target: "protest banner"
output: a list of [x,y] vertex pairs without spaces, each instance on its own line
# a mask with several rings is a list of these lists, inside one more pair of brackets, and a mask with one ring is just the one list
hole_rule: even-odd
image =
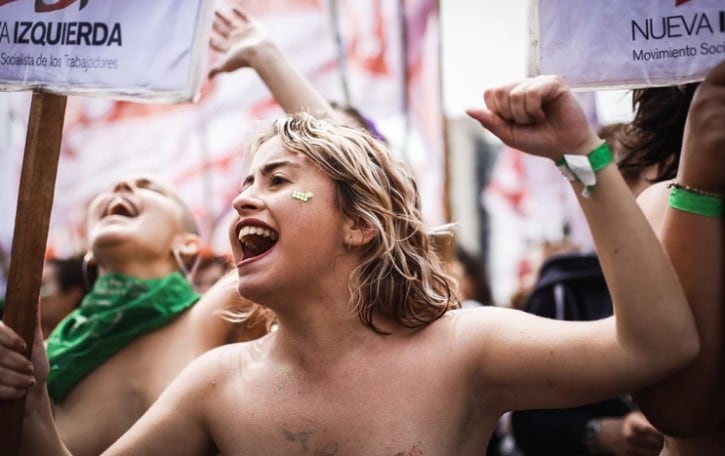
[[532,76],[540,74],[560,74],[571,87],[589,90],[674,85],[702,80],[707,71],[725,58],[725,6],[721,0],[653,0],[632,2],[627,0],[611,0],[604,2],[579,2],[571,0],[531,0],[529,6],[529,31],[530,43],[528,61],[528,73]]
[[[231,202],[239,190],[239,176],[245,172],[246,160],[241,152],[260,120],[279,116],[283,112],[254,70],[246,69],[204,80],[199,99],[194,103],[167,104],[137,103],[94,97],[69,97],[56,186],[56,200],[53,205],[48,245],[54,255],[64,257],[80,253],[85,247],[85,208],[91,197],[108,188],[108,183],[134,173],[151,172],[174,184],[199,221],[201,239],[216,256],[228,254],[227,222],[231,214]],[[246,0],[245,9],[256,18],[287,57],[326,99],[357,107],[389,141],[392,154],[409,163],[420,185],[422,212],[428,224],[446,223],[445,157],[439,69],[439,31],[436,0],[418,0],[402,1],[360,2],[356,0],[337,0],[337,20],[333,19],[328,3],[303,0]],[[0,119],[8,119],[2,129],[10,133],[0,141],[0,182],[12,183],[18,176],[29,96],[19,91],[0,101]],[[12,187],[0,192],[0,210],[9,215],[0,221],[0,245],[8,252],[12,238],[12,220],[16,196]],[[333,27],[339,28],[340,42],[336,42]],[[217,0],[217,8],[222,8],[225,2]],[[210,63],[218,56],[210,52]],[[347,97],[341,87],[348,85]]]
[[205,59],[214,1],[130,0],[115,2],[92,0],[57,0],[53,2],[38,0],[0,0],[0,90],[42,89],[46,92],[70,95],[102,95],[137,101],[174,102],[191,100],[198,92],[204,68],[200,63]]
[[[33,90],[21,174],[3,321],[17,332],[27,343],[26,355],[31,354],[42,270],[55,185],[67,95],[98,95],[139,101],[172,102],[192,100],[198,92],[203,68],[200,63],[205,54],[211,25],[212,1],[128,0],[119,2],[60,0],[50,3],[44,1],[0,0],[0,90],[9,91]],[[0,446],[4,454],[15,455],[19,450],[25,399],[0,402]]]

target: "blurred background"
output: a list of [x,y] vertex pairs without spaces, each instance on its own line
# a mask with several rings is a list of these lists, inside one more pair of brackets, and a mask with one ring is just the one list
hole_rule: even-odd
[[[408,163],[418,179],[425,219],[430,224],[457,222],[457,243],[475,256],[486,269],[495,304],[508,306],[534,260],[530,257],[538,246],[568,240],[584,249],[591,248],[589,234],[567,183],[550,163],[505,148],[464,114],[467,107],[481,106],[483,89],[526,77],[528,1],[434,0],[250,0],[243,2],[245,10],[260,21],[276,43],[327,99],[355,106],[365,114],[389,141],[393,154]],[[92,97],[69,97],[48,244],[47,257],[68,257],[84,252],[84,212],[89,199],[119,178],[136,171],[154,172],[174,182],[200,221],[207,254],[221,257],[228,252],[226,232],[232,198],[237,194],[245,164],[243,150],[246,139],[258,121],[282,114],[257,75],[250,70],[224,75],[203,83],[198,102],[167,105],[128,102]],[[4,295],[30,100],[29,92],[0,92],[0,210],[6,215],[0,218],[0,297]],[[583,92],[580,97],[596,127],[631,118],[631,97],[627,91]]]

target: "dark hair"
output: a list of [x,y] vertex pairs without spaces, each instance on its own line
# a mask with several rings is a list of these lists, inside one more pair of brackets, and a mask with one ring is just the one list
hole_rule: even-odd
[[639,174],[646,168],[656,164],[657,173],[651,182],[657,182],[674,178],[677,170],[685,123],[691,100],[699,83],[691,83],[678,86],[656,87],[633,90],[633,107],[636,113],[634,119],[625,126],[621,141],[629,153],[618,164],[621,171]]
[[628,148],[623,145],[626,140],[624,139],[626,123],[613,123],[602,126],[598,132],[598,136],[605,140],[611,150],[614,160],[618,167],[621,174],[628,185],[633,186],[640,180],[641,173],[645,169],[638,166],[623,166],[623,163],[632,156]]
[[352,106],[332,101],[331,100],[330,105],[334,111],[342,114],[346,117],[342,120],[351,120],[355,126],[365,130],[377,139],[387,144],[387,140],[380,132],[372,120],[367,117],[358,109]]
[[56,279],[62,292],[67,293],[76,287],[87,292],[83,276],[83,264],[82,257],[74,256],[75,257],[61,258],[51,258],[46,261],[56,267]]
[[205,253],[201,253],[199,257],[199,261],[196,270],[199,271],[205,269],[214,265],[219,265],[223,267],[225,271],[229,269],[231,265],[229,259],[225,256],[211,254]]
[[464,275],[470,278],[474,286],[473,294],[469,298],[477,301],[483,304],[492,304],[492,296],[485,267],[484,264],[479,257],[471,253],[459,245],[456,248],[456,257],[463,267]]

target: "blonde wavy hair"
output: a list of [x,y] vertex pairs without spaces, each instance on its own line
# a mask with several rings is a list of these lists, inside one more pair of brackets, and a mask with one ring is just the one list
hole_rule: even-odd
[[[228,308],[216,310],[214,314],[231,323],[242,325],[245,329],[250,330],[262,325],[265,333],[271,332],[276,323],[276,316],[270,309],[253,302],[237,294],[236,299],[230,304]],[[229,271],[213,286],[236,291],[238,278],[236,271]]]
[[338,208],[347,216],[375,232],[373,240],[362,247],[362,262],[353,272],[350,279],[351,304],[364,324],[379,333],[384,333],[375,326],[373,319],[376,315],[391,319],[404,327],[413,328],[423,327],[439,318],[448,310],[460,306],[453,279],[445,270],[435,248],[433,236],[452,236],[451,225],[445,225],[428,231],[422,220],[418,191],[413,178],[403,163],[392,158],[386,145],[363,130],[329,118],[318,119],[304,112],[277,120],[260,132],[250,150],[252,154],[264,143],[274,137],[278,137],[289,151],[302,154],[310,159],[335,182]]

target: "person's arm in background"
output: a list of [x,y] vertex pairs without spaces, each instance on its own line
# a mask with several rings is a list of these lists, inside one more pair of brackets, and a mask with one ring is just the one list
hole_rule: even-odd
[[593,445],[596,448],[615,455],[628,455],[633,454],[648,455],[659,455],[663,445],[663,436],[646,418],[640,411],[635,410],[620,418],[612,417],[602,418],[599,422],[599,432]]
[[[627,411],[627,404],[617,399],[611,399],[600,403],[567,409],[515,411],[512,415],[512,427],[516,445],[528,456],[555,454],[560,455],[612,454],[616,456],[634,454],[659,456],[663,443],[662,435],[653,427],[639,411]],[[615,411],[622,416],[614,415]]]
[[217,10],[214,19],[211,44],[212,48],[223,55],[210,71],[209,78],[214,77],[220,73],[231,72],[244,67],[253,68],[268,88],[275,99],[285,112],[290,113],[306,111],[314,115],[331,114],[332,110],[329,104],[315,89],[301,72],[296,69],[275,43],[271,40],[258,22],[241,8],[241,2],[237,2],[228,15]]
[[[652,423],[666,434],[683,437],[692,436],[725,419],[725,405],[723,361],[723,331],[725,324],[725,315],[723,311],[725,279],[723,252],[723,215],[713,217],[693,214],[666,206],[661,228],[655,227],[680,279],[695,317],[700,340],[701,352],[694,362],[665,380],[638,392],[633,398]],[[725,194],[725,61],[709,72],[697,91],[691,104],[685,129],[681,159],[677,174],[677,183],[721,195]],[[668,194],[660,188],[660,200],[666,200]],[[650,218],[652,207],[644,207],[644,211]]]

